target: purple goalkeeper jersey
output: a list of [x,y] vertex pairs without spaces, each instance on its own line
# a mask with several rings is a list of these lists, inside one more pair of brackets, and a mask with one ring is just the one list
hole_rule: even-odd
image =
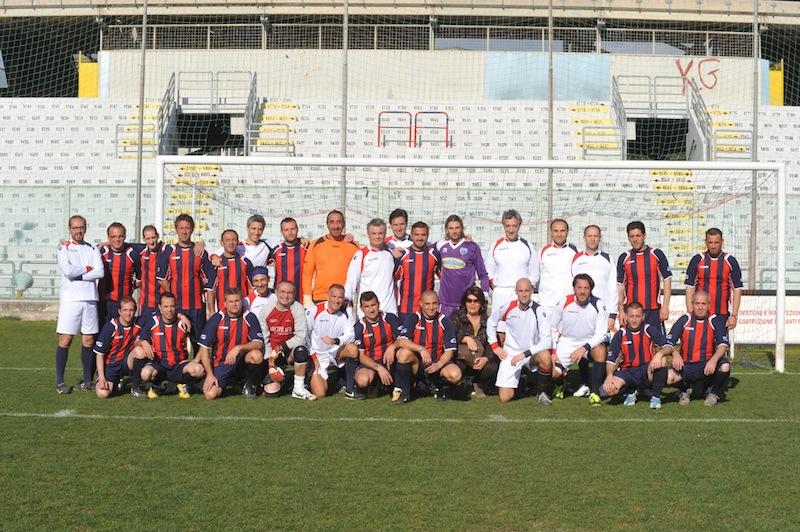
[[456,307],[460,306],[462,297],[467,288],[475,284],[476,275],[480,282],[483,292],[489,292],[489,278],[479,245],[475,242],[462,240],[456,244],[452,244],[448,239],[438,243],[437,247],[441,256],[441,270],[439,292],[440,304],[444,306]]

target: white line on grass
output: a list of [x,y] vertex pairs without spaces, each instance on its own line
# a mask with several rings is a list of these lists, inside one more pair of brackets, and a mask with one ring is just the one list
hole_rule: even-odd
[[264,417],[252,416],[153,416],[131,415],[81,414],[72,410],[67,409],[49,413],[23,412],[0,412],[0,417],[17,418],[86,419],[90,420],[151,421],[227,422],[248,422],[271,423],[296,422],[325,423],[390,423],[413,424],[436,423],[461,424],[571,424],[645,423],[654,424],[679,423],[702,424],[800,424],[800,418],[661,418],[656,414],[651,418],[630,418],[608,419],[578,418],[510,418],[500,415],[492,415],[486,418],[418,418],[362,417],[321,417],[287,416]]

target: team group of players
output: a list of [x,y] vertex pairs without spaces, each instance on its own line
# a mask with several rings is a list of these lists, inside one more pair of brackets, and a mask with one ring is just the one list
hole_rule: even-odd
[[[311,401],[342,390],[349,399],[365,399],[368,391],[389,395],[396,405],[426,393],[440,399],[497,394],[501,403],[530,394],[543,406],[565,396],[566,373],[577,364],[582,385],[572,394],[599,406],[606,397],[619,396],[627,406],[644,396],[655,410],[661,408],[662,389],[669,384],[679,390],[678,403],[688,404],[693,390],[711,407],[719,401],[730,373],[728,330],[735,328],[743,282],[737,260],[722,250],[722,231],[710,228],[704,237],[707,250],[690,260],[686,281],[686,312],[666,332],[672,276],[665,253],[646,244],[645,225],[635,221],[626,226],[631,247],[615,260],[600,248],[602,230],[594,224],[583,229],[584,251],[568,242],[569,226],[562,218],[550,222],[550,242],[539,250],[519,235],[522,219],[515,209],[502,214],[503,235],[484,252],[465,233],[461,217],[452,214],[444,221],[445,238],[432,245],[428,225],[416,221],[407,233],[408,214],[400,208],[389,214],[389,226],[378,217],[367,224],[367,244],[360,247],[346,231],[344,215],[338,211],[327,213],[327,234],[311,241],[299,237],[297,221],[287,217],[280,222],[281,242],[262,239],[267,223],[260,214],[249,217],[243,241],[232,228],[222,232],[218,251],[192,241],[195,221],[185,213],[175,219],[176,244],[163,245],[154,225],[143,228],[143,243],[127,243],[125,227],[117,222],[107,228],[107,241],[97,248],[84,240],[86,221],[80,214],[69,218],[70,239],[58,247],[58,262],[62,275],[57,333],[56,380],[58,394],[94,389],[101,399],[116,393],[130,380],[130,394],[139,398],[200,393],[213,400],[233,385],[247,398],[290,396]],[[83,379],[73,387],[64,383],[68,347],[77,333],[82,333]],[[291,365],[294,379],[284,378]]]

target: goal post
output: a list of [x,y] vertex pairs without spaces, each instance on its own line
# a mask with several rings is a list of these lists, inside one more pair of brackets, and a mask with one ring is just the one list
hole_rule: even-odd
[[[221,231],[228,227],[243,231],[245,218],[257,212],[269,218],[266,234],[277,237],[277,221],[287,216],[296,217],[302,235],[323,235],[325,214],[335,208],[346,213],[348,231],[361,240],[368,220],[374,217],[388,218],[389,211],[399,207],[408,210],[411,223],[420,219],[431,225],[431,240],[439,239],[443,220],[450,214],[461,214],[468,232],[485,250],[502,232],[500,221],[502,211],[513,208],[523,214],[523,232],[538,248],[547,242],[547,205],[552,201],[554,216],[567,219],[571,226],[570,240],[582,248],[582,227],[593,222],[603,230],[603,247],[615,257],[628,247],[624,227],[631,220],[642,220],[647,227],[648,244],[664,249],[673,269],[673,288],[681,288],[688,259],[701,248],[705,228],[720,227],[725,235],[725,248],[738,258],[743,270],[756,269],[756,285],[744,287],[763,306],[749,310],[761,326],[737,327],[736,342],[775,345],[774,370],[785,371],[786,313],[786,176],[784,163],[676,161],[587,161],[498,159],[334,158],[187,156],[158,156],[156,162],[155,224],[169,240],[172,227],[166,222],[182,211],[196,216],[199,237],[215,245]],[[750,211],[755,200],[758,214],[758,233],[751,236]],[[757,240],[757,261],[748,252],[751,238]],[[674,315],[678,306],[675,295],[671,305]],[[775,301],[763,302],[774,290]],[[548,197],[548,184],[554,192]]]

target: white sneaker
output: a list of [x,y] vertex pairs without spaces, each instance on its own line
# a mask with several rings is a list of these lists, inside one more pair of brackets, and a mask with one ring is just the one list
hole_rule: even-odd
[[589,395],[590,393],[590,388],[586,385],[581,385],[581,387],[573,393],[573,397],[585,397]]
[[318,398],[313,394],[306,388],[294,388],[292,392],[292,397],[299,399],[312,401]]

